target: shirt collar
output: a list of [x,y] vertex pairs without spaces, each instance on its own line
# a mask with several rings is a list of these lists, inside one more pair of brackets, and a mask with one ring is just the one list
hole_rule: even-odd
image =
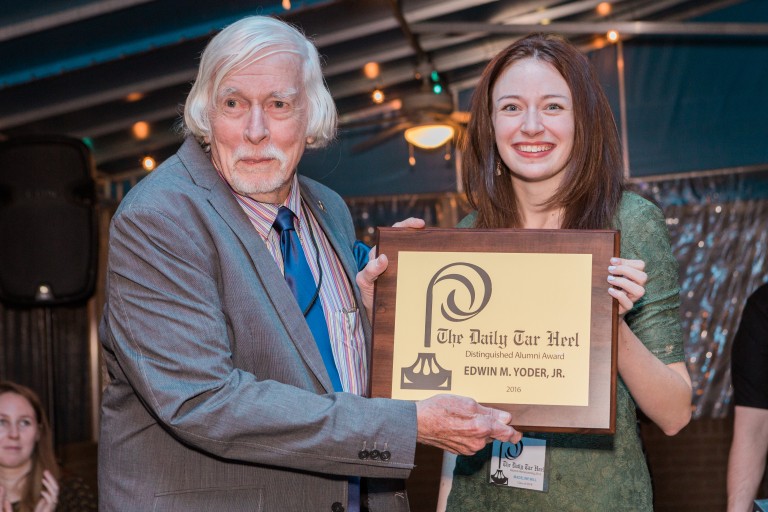
[[[233,188],[229,187],[234,196],[249,218],[259,234],[266,240],[269,236],[270,232],[273,228],[273,224],[280,206],[286,206],[295,214],[297,221],[296,228],[303,220],[303,210],[301,207],[301,194],[297,174],[294,174],[288,196],[282,204],[277,204],[260,202],[238,193]],[[222,179],[227,183],[223,176],[219,173]]]

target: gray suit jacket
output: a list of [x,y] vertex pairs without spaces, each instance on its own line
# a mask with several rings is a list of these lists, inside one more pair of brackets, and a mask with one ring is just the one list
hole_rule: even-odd
[[[347,503],[347,475],[367,476],[371,512],[408,510],[404,481],[413,466],[416,437],[415,405],[411,402],[364,398],[347,393],[335,393],[308,327],[275,262],[222,179],[194,140],[187,139],[178,152],[126,195],[111,224],[107,300],[99,332],[111,381],[104,391],[99,449],[99,490],[101,511],[174,511],[329,511]],[[350,213],[339,196],[320,184],[301,177],[301,194],[332,244],[353,284],[356,270],[351,250],[355,239]],[[364,446],[388,449],[391,460],[361,460],[357,455]],[[363,311],[358,319],[363,322],[370,355],[370,326]]]

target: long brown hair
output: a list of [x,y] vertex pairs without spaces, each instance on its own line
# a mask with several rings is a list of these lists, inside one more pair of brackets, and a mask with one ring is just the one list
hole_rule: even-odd
[[38,439],[31,456],[31,469],[24,482],[22,488],[19,512],[32,512],[41,498],[43,473],[46,470],[50,471],[58,481],[60,474],[59,467],[56,461],[53,448],[52,433],[40,399],[34,391],[25,386],[8,381],[0,381],[0,395],[7,393],[14,393],[26,399],[34,410],[38,428]]
[[492,90],[500,75],[515,62],[530,58],[549,63],[560,73],[569,87],[573,98],[575,131],[573,148],[560,186],[544,206],[564,209],[561,229],[602,229],[610,227],[624,188],[619,137],[610,106],[593,68],[585,56],[572,44],[557,36],[537,33],[518,40],[494,57],[483,72],[472,99],[471,116],[463,143],[463,183],[471,206],[478,212],[474,227],[485,228],[523,227],[509,173],[502,172],[501,176],[495,176],[497,161],[504,169],[504,164],[496,148],[493,122]]

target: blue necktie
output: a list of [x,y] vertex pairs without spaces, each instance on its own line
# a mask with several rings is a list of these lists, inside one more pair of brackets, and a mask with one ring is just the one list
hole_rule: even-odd
[[[343,391],[338,372],[335,363],[331,346],[326,322],[319,296],[319,284],[316,284],[295,229],[293,220],[294,214],[289,208],[282,206],[278,210],[277,216],[273,225],[276,231],[280,236],[280,243],[284,265],[284,276],[302,311],[313,335],[333,385],[334,391],[339,392]],[[349,496],[348,511],[353,512],[360,511],[360,477],[349,477]]]
[[343,391],[332,350],[326,321],[319,295],[319,286],[315,281],[296,232],[293,221],[294,213],[288,208],[282,205],[278,210],[274,226],[280,237],[280,243],[284,265],[284,276],[287,283],[293,293],[313,335],[332,383],[334,391],[339,392]]

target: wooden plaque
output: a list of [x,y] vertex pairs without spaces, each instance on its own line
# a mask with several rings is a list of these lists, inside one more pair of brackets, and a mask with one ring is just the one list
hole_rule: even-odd
[[610,258],[619,255],[619,232],[606,230],[428,229],[379,228],[377,250],[389,258],[389,268],[376,281],[374,305],[373,362],[370,386],[374,397],[419,400],[442,392],[470,396],[482,404],[512,412],[514,426],[522,431],[615,433],[616,348],[618,323],[618,303],[607,293]]

